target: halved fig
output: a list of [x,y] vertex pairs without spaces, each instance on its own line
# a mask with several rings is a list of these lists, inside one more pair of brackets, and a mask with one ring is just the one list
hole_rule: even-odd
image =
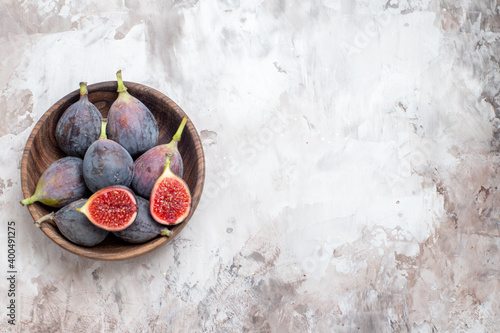
[[151,193],[150,204],[150,211],[153,218],[158,222],[165,225],[175,225],[180,223],[189,215],[192,200],[189,188],[185,182],[171,171],[170,166],[171,156],[167,155],[165,164],[165,168],[162,174],[156,181]]
[[86,215],[90,222],[103,229],[110,231],[115,231],[124,230],[134,222],[137,216],[138,210],[137,200],[133,192],[125,186],[108,186],[94,193],[86,202],[82,207],[76,208],[76,210]]

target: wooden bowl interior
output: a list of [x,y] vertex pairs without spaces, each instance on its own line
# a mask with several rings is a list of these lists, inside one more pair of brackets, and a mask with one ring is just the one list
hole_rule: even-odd
[[[185,221],[171,229],[174,233],[169,237],[158,237],[146,243],[140,244],[130,244],[122,241],[110,233],[103,243],[92,247],[85,247],[77,245],[67,240],[58,230],[54,223],[43,223],[41,228],[44,233],[58,245],[75,254],[88,258],[99,260],[123,260],[143,255],[165,244],[176,236],[188,222],[195,211],[200,199],[203,189],[205,173],[205,164],[203,151],[200,138],[192,122],[188,120],[179,145],[179,150],[183,158],[184,168],[183,178],[187,183],[192,195],[192,208],[190,214]],[[46,112],[35,126],[27,142],[23,155],[21,169],[22,188],[24,197],[29,197],[34,193],[38,180],[48,166],[65,155],[58,145],[55,138],[55,129],[58,121],[65,110],[79,99],[79,90],[75,90],[57,102]],[[168,143],[177,129],[182,119],[185,114],[181,108],[165,95],[153,89],[143,85],[131,82],[124,82],[130,94],[142,101],[151,111],[157,120],[159,127],[159,137],[158,144]],[[105,118],[112,104],[118,96],[116,80],[89,85],[88,90],[89,99],[101,112]],[[38,203],[27,206],[33,218],[36,220],[56,209]]]

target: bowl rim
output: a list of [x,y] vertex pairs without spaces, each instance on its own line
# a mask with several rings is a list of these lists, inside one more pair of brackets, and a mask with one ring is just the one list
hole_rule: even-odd
[[[126,250],[119,253],[99,253],[92,251],[92,247],[87,247],[76,245],[60,235],[54,222],[42,223],[41,229],[45,235],[62,248],[76,255],[86,258],[101,261],[117,261],[135,258],[149,253],[174,239],[188,223],[195,211],[200,201],[204,186],[205,176],[205,158],[203,148],[199,134],[188,115],[188,120],[185,129],[193,138],[196,154],[196,167],[199,171],[192,195],[192,202],[191,211],[187,218],[181,223],[173,228],[171,236],[167,237],[158,237],[145,243],[139,244],[126,244]],[[29,197],[31,194],[28,188],[27,180],[28,166],[28,159],[34,140],[41,128],[50,116],[69,100],[77,99],[80,94],[80,90],[76,89],[61,98],[48,109],[40,118],[32,129],[24,148],[21,163],[21,186],[24,197]],[[133,96],[133,91],[140,89],[144,93],[152,94],[161,99],[165,103],[181,118],[187,114],[176,103],[163,93],[146,85],[129,81],[123,81],[129,91]],[[96,91],[116,92],[117,86],[117,81],[104,81],[102,82],[94,83],[87,86],[89,96]],[[38,203],[39,202],[26,206],[35,222],[40,216],[35,207],[42,204]]]

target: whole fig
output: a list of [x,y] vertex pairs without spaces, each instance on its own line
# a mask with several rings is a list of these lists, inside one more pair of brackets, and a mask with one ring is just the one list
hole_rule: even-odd
[[97,191],[108,186],[117,185],[129,186],[132,180],[134,169],[133,160],[129,153],[117,142],[107,139],[106,134],[106,119],[102,120],[101,135],[98,140],[93,143],[88,149],[83,160],[83,177],[88,188],[93,192]]
[[102,116],[98,109],[88,100],[87,83],[81,81],[80,86],[80,99],[66,109],[60,118],[57,124],[55,134],[56,140],[60,148],[67,154],[71,156],[83,157],[87,149],[94,141],[98,139],[100,132],[100,127]]
[[123,81],[120,69],[117,73],[118,96],[111,106],[108,113],[108,123],[107,134],[110,139],[116,141],[126,149],[131,155],[134,158],[143,153],[157,144],[159,133],[158,125],[156,120],[150,110],[139,100],[128,93]]
[[88,192],[83,175],[83,162],[81,158],[68,156],[60,159],[51,164],[42,174],[37,184],[34,195],[21,201],[21,205],[28,205],[38,201],[48,206],[59,208],[64,206],[74,201],[84,197]]
[[87,217],[76,210],[84,205],[87,199],[80,199],[65,206],[56,212],[52,212],[44,216],[35,222],[35,226],[40,227],[41,223],[52,219],[56,224],[59,230],[67,239],[76,244],[89,247],[99,244],[105,239],[109,232],[92,224]]

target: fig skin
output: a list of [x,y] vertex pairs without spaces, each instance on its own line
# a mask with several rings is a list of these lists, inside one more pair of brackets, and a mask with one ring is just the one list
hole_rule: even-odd
[[152,217],[150,213],[149,206],[150,205],[149,201],[139,196],[137,196],[138,213],[136,219],[130,226],[123,230],[113,232],[114,235],[125,242],[138,244],[140,243],[144,243],[155,238],[159,235],[170,237],[171,231],[164,226],[156,222]]
[[117,73],[118,91],[119,95],[111,106],[108,113],[108,123],[107,134],[110,139],[116,141],[126,149],[134,159],[156,145],[158,140],[159,131],[157,122],[150,110],[140,101],[128,93],[126,88],[123,82],[120,69]]
[[131,186],[135,193],[149,200],[154,184],[161,175],[165,168],[166,156],[170,155],[170,167],[173,173],[182,179],[183,175],[183,161],[180,153],[177,148],[184,128],[187,121],[187,117],[184,117],[178,129],[172,139],[170,143],[156,146],[150,149],[138,158],[134,163],[134,175]]
[[54,213],[53,212],[43,217],[35,222],[35,226],[40,227],[42,222],[49,220],[53,220],[56,224],[59,230],[67,239],[76,244],[88,247],[94,246],[102,242],[107,236],[109,232],[103,229],[99,228],[92,224],[84,214],[79,213],[76,209],[81,207],[88,199],[80,199],[65,206]]
[[66,109],[60,118],[57,124],[55,134],[56,140],[60,148],[69,156],[84,157],[86,151],[91,144],[99,138],[100,132],[100,125],[103,117],[98,109],[88,100],[87,82],[80,82],[80,99]]
[[59,208],[64,206],[74,201],[82,198],[89,193],[85,184],[83,173],[83,162],[81,158],[68,156],[60,159],[51,164],[42,174],[36,186],[35,192],[32,196],[21,201],[21,205],[28,205],[38,201],[48,206]]
[[129,186],[133,178],[134,170],[133,160],[129,153],[118,143],[106,138],[106,119],[103,119],[101,129],[101,137],[91,145],[88,149],[83,160],[83,175],[87,186],[93,193],[108,186],[119,185]]

